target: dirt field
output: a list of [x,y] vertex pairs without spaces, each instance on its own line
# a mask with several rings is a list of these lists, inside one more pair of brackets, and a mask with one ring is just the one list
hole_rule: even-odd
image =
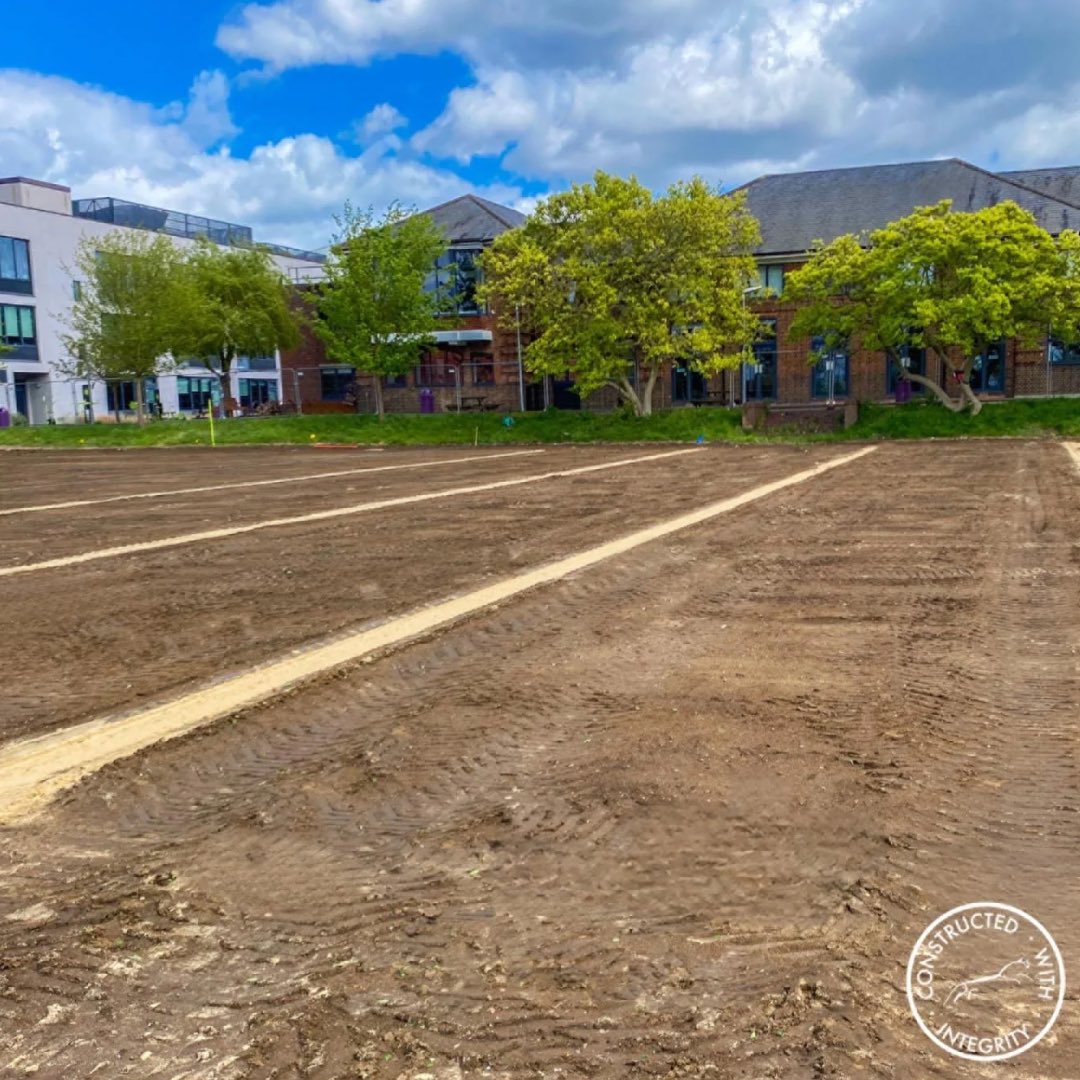
[[[935,916],[970,900],[1017,904],[1054,933],[1068,967],[1080,954],[1080,770],[1075,719],[1080,693],[1080,472],[1059,443],[977,442],[891,445],[816,478],[522,596],[414,644],[97,772],[32,821],[0,830],[0,1075],[17,1077],[334,1078],[736,1077],[1080,1077],[1080,1022],[1072,989],[1055,1029],[1038,1047],[1007,1065],[968,1065],[937,1050],[917,1028],[904,999],[904,967],[917,936]],[[722,448],[0,579],[4,673],[0,741],[169,698],[336,634],[403,613],[830,460],[848,448]],[[360,453],[289,450],[2,455],[3,508],[342,469],[431,462],[423,468],[0,517],[0,566],[21,565],[123,543],[664,453],[664,448],[605,447],[437,466],[469,451]]]

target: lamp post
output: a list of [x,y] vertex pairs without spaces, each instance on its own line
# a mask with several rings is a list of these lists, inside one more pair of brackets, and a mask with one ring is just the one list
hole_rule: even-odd
[[295,398],[296,400],[297,415],[303,415],[302,410],[302,399],[299,379],[303,374],[294,368],[291,371],[293,378]]
[[459,414],[462,410],[462,390],[461,377],[459,368],[457,366],[446,369],[455,376],[456,407]]
[[520,305],[515,305],[517,359],[519,383],[519,397],[520,409],[523,413],[526,409],[526,395],[524,375],[522,346],[520,312]]

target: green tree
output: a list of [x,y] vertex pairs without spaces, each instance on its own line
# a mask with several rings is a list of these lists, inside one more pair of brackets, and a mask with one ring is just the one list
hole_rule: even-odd
[[268,253],[253,247],[221,247],[204,238],[199,240],[183,262],[183,300],[187,310],[174,353],[203,361],[219,380],[226,415],[232,415],[231,374],[236,358],[266,356],[294,346],[299,338],[297,319],[290,303],[290,286]]
[[66,320],[69,331],[63,339],[71,358],[58,366],[70,376],[92,380],[134,380],[138,423],[145,421],[144,380],[171,367],[170,354],[179,336],[187,311],[183,281],[183,255],[168,237],[131,231],[119,231],[103,237],[85,237],[77,250],[75,274],[80,282],[80,291]]
[[381,383],[384,377],[404,374],[416,364],[422,347],[432,343],[437,324],[438,296],[426,286],[439,257],[448,249],[446,237],[430,217],[394,203],[379,219],[371,208],[359,212],[347,203],[325,268],[326,276],[311,296],[318,317],[313,320],[314,331],[324,341],[329,357],[374,377],[376,407],[380,421],[386,417]]
[[699,178],[673,185],[659,198],[633,178],[623,179],[598,172],[592,181],[541,201],[520,228],[499,236],[484,257],[481,296],[495,307],[504,326],[522,319],[533,337],[525,352],[526,367],[535,374],[558,375],[571,370],[581,395],[611,385],[638,416],[651,414],[654,389],[665,361],[674,361],[707,373],[740,364],[761,326],[742,300],[745,288],[758,276],[752,252],[759,240],[759,229],[740,195],[723,196]]
[[[902,377],[926,387],[950,410],[979,412],[982,404],[969,386],[974,361],[1002,338],[1017,338],[1023,345],[1039,342],[1052,322],[1069,322],[1069,311],[1080,311],[1072,297],[1077,294],[1073,234],[1065,234],[1056,241],[1029,213],[1010,201],[976,212],[953,212],[947,200],[872,232],[866,241],[849,234],[817,248],[803,267],[788,275],[783,297],[800,305],[789,332],[793,339],[821,335],[829,348],[849,343],[852,347],[885,351]],[[901,350],[908,345],[927,349],[959,389],[959,399],[928,375],[905,371],[900,364]]]

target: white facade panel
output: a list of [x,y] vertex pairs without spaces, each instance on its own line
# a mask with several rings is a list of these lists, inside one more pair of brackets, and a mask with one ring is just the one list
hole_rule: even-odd
[[[84,237],[102,237],[117,231],[135,231],[62,213],[0,201],[0,235],[29,241],[32,294],[3,292],[0,284],[0,305],[34,308],[38,359],[26,359],[8,352],[0,356],[0,408],[23,413],[32,424],[73,422],[84,417],[84,386],[63,373],[69,355],[62,338],[74,298],[75,262],[78,248]],[[205,369],[186,369],[158,377],[162,411],[167,415],[181,412],[179,377],[209,377]],[[276,400],[281,400],[279,364],[273,371],[232,372],[232,397],[240,398],[241,379],[268,380],[276,387]],[[292,279],[319,265],[308,260],[275,254],[271,258]],[[109,416],[108,393],[103,383],[89,387],[94,417]],[[182,248],[195,241],[169,236],[170,240]]]

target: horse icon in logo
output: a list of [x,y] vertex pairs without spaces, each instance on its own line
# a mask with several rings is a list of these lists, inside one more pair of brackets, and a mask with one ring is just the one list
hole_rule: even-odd
[[1004,965],[997,973],[959,982],[951,988],[944,1001],[945,1006],[952,1007],[962,1001],[971,999],[979,987],[1000,982],[1010,983],[1016,985],[1026,982],[1033,982],[1032,977],[1024,972],[1031,967],[1029,960],[1022,958]]

